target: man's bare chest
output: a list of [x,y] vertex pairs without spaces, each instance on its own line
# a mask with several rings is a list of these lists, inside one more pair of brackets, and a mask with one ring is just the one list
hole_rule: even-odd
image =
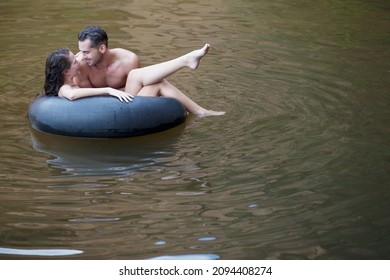
[[88,76],[90,81],[94,87],[106,87],[108,86],[113,88],[117,88],[117,89],[125,87],[127,76],[126,74],[122,73],[117,69],[111,69],[107,68],[109,69],[95,69],[91,71],[90,72]]

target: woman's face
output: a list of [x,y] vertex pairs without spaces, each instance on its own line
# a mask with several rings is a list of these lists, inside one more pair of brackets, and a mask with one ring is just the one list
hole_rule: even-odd
[[78,75],[79,73],[79,68],[80,62],[76,59],[75,55],[71,52],[69,54],[69,58],[71,63],[70,68],[67,70],[69,74],[70,78],[72,78],[72,79]]

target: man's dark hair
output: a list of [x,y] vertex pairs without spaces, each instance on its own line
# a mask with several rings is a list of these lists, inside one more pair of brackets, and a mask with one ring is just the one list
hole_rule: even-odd
[[108,36],[107,34],[101,27],[97,26],[88,26],[78,34],[78,40],[82,42],[88,39],[91,41],[91,47],[96,48],[100,47],[100,45],[105,44],[108,49]]

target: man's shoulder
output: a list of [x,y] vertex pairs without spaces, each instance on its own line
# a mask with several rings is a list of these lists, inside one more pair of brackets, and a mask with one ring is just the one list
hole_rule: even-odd
[[139,57],[133,52],[129,50],[121,48],[115,48],[110,50],[113,53],[117,60],[121,61],[121,64],[129,65],[131,68],[135,68],[139,67]]

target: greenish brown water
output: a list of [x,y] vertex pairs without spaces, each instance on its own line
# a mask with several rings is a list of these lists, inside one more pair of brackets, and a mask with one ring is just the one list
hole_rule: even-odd
[[[59,1],[55,2],[16,0],[0,4],[0,95],[0,259],[26,258],[109,259],[140,259],[186,255],[225,259],[388,259],[390,255],[389,161],[390,7],[388,1],[332,0],[186,1]],[[213,47],[196,72],[184,71],[168,79],[204,107],[228,111],[224,117],[188,118],[186,124],[162,133],[132,139],[96,140],[74,139],[43,134],[30,130],[26,117],[27,108],[36,93],[42,90],[45,58],[52,50],[66,46],[77,52],[77,33],[89,24],[99,24],[109,32],[110,47],[125,47],[139,53],[143,66],[169,59],[209,42]]]

